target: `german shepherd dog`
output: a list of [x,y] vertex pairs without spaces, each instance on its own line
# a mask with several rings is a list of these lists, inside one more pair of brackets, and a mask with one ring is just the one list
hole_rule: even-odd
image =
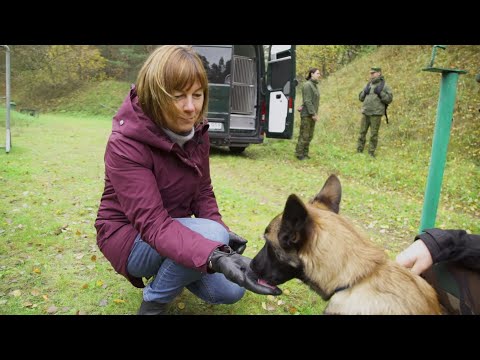
[[338,213],[341,199],[341,183],[335,175],[330,175],[319,193],[308,203],[304,203],[294,194],[289,196],[282,214],[275,217],[266,228],[264,235],[266,244],[253,259],[250,266],[259,278],[258,282],[266,286],[274,287],[294,278],[298,278],[308,285],[325,300],[330,300],[323,314],[442,314],[441,308],[435,291],[425,280],[388,258],[384,250],[374,244],[351,223]]

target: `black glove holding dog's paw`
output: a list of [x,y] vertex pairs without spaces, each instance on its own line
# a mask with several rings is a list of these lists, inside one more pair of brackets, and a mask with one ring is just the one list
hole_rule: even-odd
[[246,245],[248,241],[242,237],[230,231],[229,234],[229,246],[237,253],[242,255],[245,250],[247,245]]
[[226,278],[244,288],[255,293],[265,295],[279,295],[283,292],[277,287],[267,287],[259,284],[255,274],[250,268],[251,259],[236,253],[228,246],[224,245],[219,248],[215,249],[211,254],[208,261],[208,268],[216,272],[223,273]]

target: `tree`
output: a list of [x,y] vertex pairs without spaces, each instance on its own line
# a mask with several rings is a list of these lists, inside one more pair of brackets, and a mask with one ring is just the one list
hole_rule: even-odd
[[100,52],[95,46],[83,45],[58,45],[24,46],[18,45],[12,47],[12,81],[16,88],[28,89],[28,96],[32,98],[48,99],[63,96],[72,90],[79,87],[84,82],[100,80],[105,78],[104,68],[107,60],[101,56]]

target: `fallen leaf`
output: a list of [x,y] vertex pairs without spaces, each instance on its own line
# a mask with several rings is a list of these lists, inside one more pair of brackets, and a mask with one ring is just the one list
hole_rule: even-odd
[[284,289],[283,292],[284,295],[290,295],[290,293],[291,293],[289,289]]
[[274,305],[272,304],[268,304],[264,302],[262,302],[262,308],[267,311],[272,311],[276,309]]
[[76,312],[76,315],[87,315],[87,313],[85,311],[79,310]]
[[91,261],[95,262],[97,259],[96,255],[92,255],[91,257]]
[[294,307],[290,307],[288,310],[290,314],[296,314],[298,310]]
[[55,306],[54,305],[50,306],[47,310],[48,315],[49,314],[53,314],[57,312],[58,310],[59,309]]
[[179,302],[177,305],[177,307],[181,310],[185,309],[185,304],[183,302]]
[[29,301],[27,301],[23,303],[23,306],[26,307],[32,307],[33,305],[34,304]]
[[125,300],[121,299],[114,299],[113,302],[117,304],[123,303],[127,302]]
[[280,306],[284,304],[285,304],[285,302],[281,300],[278,300],[277,305]]
[[97,280],[96,285],[98,287],[102,287],[103,285],[103,281],[101,280]]
[[48,295],[42,295],[42,298],[46,301],[48,301],[49,297],[48,299]]
[[268,295],[267,298],[268,301],[275,302],[276,300],[274,296],[272,295]]
[[21,294],[21,290],[20,290],[16,289],[18,290],[14,290],[8,294],[15,297],[17,297],[21,296],[22,292]]
[[86,283],[82,285],[82,289],[86,289],[90,286]]
[[76,255],[75,254],[75,259],[79,260],[83,258],[85,255],[86,254],[80,253]]
[[38,268],[34,268],[33,271],[34,273],[39,274],[41,273],[41,270]]

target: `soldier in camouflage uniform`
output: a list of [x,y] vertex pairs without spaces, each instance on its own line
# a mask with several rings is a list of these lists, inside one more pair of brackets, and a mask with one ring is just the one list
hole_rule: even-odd
[[298,160],[302,160],[309,159],[309,146],[314,134],[315,124],[318,120],[318,113],[320,94],[318,88],[318,80],[320,77],[320,72],[318,68],[311,68],[306,79],[307,80],[303,85],[302,91],[303,103],[300,109],[301,122],[297,145],[295,154]]
[[359,100],[363,102],[360,135],[358,139],[357,150],[359,153],[363,152],[366,141],[366,135],[370,126],[371,132],[368,151],[370,156],[375,157],[375,152],[378,141],[378,134],[382,117],[386,112],[386,106],[392,102],[393,98],[393,94],[390,87],[386,84],[381,72],[381,68],[376,67],[372,67],[370,71],[370,76],[371,80],[367,84],[365,88],[359,93]]
[[480,315],[480,235],[467,234],[464,230],[427,229],[424,233],[417,235],[413,244],[397,256],[397,262],[409,268],[416,274],[420,274],[431,284],[438,294],[439,300],[447,314]]

